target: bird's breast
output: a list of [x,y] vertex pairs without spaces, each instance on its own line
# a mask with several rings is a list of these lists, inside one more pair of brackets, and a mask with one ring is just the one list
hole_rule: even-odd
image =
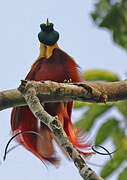
[[49,60],[45,61],[47,60],[40,60],[38,67],[39,65],[39,67],[36,72],[34,76],[34,79],[32,80],[38,81],[45,80],[43,81],[48,80],[59,82],[63,82],[66,78],[67,79],[65,67],[64,69],[64,65],[60,64],[46,62]]

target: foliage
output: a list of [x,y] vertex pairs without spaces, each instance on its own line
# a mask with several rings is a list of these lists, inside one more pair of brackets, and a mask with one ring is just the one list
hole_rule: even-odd
[[[112,138],[113,143],[115,147],[117,150],[113,155],[113,163],[111,160],[106,162],[104,166],[101,171],[101,176],[104,178],[108,177],[112,173],[117,170],[117,169],[123,162],[127,160],[127,140],[126,133],[124,128],[120,128],[122,124],[125,128],[126,127],[127,119],[127,101],[120,101],[116,103],[110,103],[104,104],[98,103],[100,104],[89,103],[75,102],[74,108],[84,108],[84,112],[81,118],[76,124],[79,127],[85,130],[86,131],[90,131],[95,123],[96,126],[96,122],[101,120],[100,117],[105,115],[105,113],[108,113],[111,109],[115,107],[123,117],[123,121],[122,122],[114,117],[109,118],[109,116],[107,119],[101,126],[98,130],[98,131],[95,138],[95,145],[99,145],[105,142],[108,138]],[[115,74],[107,71],[97,70],[89,70],[91,71],[84,72],[83,75],[85,79],[89,80],[93,80],[116,81],[120,80],[118,76]],[[124,180],[126,176],[127,172],[127,169],[124,169],[119,176],[119,180]]]
[[83,76],[86,81],[89,81],[87,80],[92,81],[101,80],[109,82],[119,81],[119,76],[118,78],[117,74],[109,72],[110,71],[95,69],[97,70],[91,70],[84,72],[83,71]]
[[123,172],[119,175],[119,179],[117,180],[126,180],[127,176],[127,168],[125,168]]
[[118,44],[125,49],[127,49],[127,0],[98,0],[95,6],[94,12],[91,13],[92,18],[97,25],[102,28],[106,28],[112,32],[113,40]]
[[112,107],[112,105],[108,105],[107,103],[107,105],[99,104],[87,104],[88,110],[84,113],[83,117],[75,124],[79,127],[83,127],[81,128],[85,130],[85,131],[89,131],[97,119],[99,117],[104,113],[110,108]]

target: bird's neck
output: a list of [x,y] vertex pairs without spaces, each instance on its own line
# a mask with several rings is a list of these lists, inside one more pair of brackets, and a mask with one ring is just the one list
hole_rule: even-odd
[[48,46],[41,43],[40,44],[40,54],[38,58],[39,59],[45,57],[46,58],[50,58],[51,54],[52,56],[53,51],[55,48],[59,48],[57,43],[52,46]]

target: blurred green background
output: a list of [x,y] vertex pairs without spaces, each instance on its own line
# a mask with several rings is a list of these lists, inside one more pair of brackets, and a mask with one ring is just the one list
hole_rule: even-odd
[[[126,138],[127,130],[126,131],[127,124],[127,101],[121,101],[117,102],[104,104],[95,104],[79,102],[75,102],[74,107],[75,109],[79,109],[84,108],[84,112],[80,120],[76,122],[76,125],[81,128],[88,132],[92,129],[93,126],[96,126],[99,117],[103,116],[110,111],[114,107],[120,112],[123,117],[122,123],[119,118],[113,117],[107,119],[98,129],[95,139],[95,145],[100,145],[104,143],[108,138],[111,138],[114,146],[117,151],[113,155],[113,162],[111,165],[111,160],[108,160],[102,168],[101,172],[101,176],[105,179],[114,172],[115,172],[120,165],[127,160],[127,136]],[[112,36],[112,40],[116,43],[121,47],[127,50],[127,0],[100,0],[96,1],[94,9],[91,15],[94,22],[99,28],[106,28]],[[119,81],[120,77],[116,74],[108,71],[96,69],[95,70],[91,70],[83,72],[83,76],[85,80],[92,81],[100,80],[107,82]],[[118,180],[127,180],[127,167],[119,174]]]

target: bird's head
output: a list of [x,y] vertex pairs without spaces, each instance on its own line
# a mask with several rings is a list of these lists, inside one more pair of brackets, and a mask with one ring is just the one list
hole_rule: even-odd
[[43,57],[49,58],[52,54],[52,52],[54,48],[58,48],[57,42],[59,38],[59,34],[58,32],[54,30],[53,25],[54,27],[53,23],[49,23],[48,18],[46,24],[41,24],[40,26],[41,30],[38,35],[38,38],[40,42],[40,56]]

